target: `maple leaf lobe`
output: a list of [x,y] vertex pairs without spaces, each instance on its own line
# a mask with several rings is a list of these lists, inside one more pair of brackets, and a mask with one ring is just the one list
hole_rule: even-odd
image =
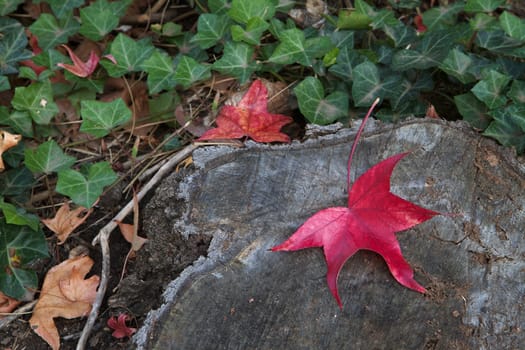
[[314,247],[323,247],[327,268],[327,283],[332,294],[342,309],[342,303],[338,292],[337,283],[338,276],[345,262],[356,252],[361,249],[373,251],[381,255],[385,261],[391,273],[398,282],[408,288],[423,293],[427,291],[413,279],[413,270],[403,257],[395,232],[403,231],[427,220],[440,213],[420,207],[390,192],[390,178],[397,163],[409,153],[402,153],[393,156],[375,165],[356,180],[349,193],[348,207],[334,207],[321,210],[309,218],[288,240],[272,248],[272,251],[292,251]]
[[268,95],[267,88],[260,80],[256,80],[252,84],[237,106],[224,106],[221,110],[216,120],[217,128],[209,130],[202,135],[197,141],[217,139],[235,139],[247,136],[257,142],[290,142],[290,138],[286,134],[279,132],[283,126],[292,122],[292,118],[284,115],[269,113],[267,109]]

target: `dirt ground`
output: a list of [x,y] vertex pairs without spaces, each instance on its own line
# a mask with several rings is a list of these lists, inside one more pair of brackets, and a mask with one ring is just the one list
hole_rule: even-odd
[[[111,262],[111,274],[105,300],[87,344],[87,349],[128,349],[128,338],[118,340],[111,335],[112,331],[106,324],[109,318],[125,312],[133,317],[127,324],[131,327],[139,328],[149,311],[160,306],[163,291],[168,282],[176,278],[181,271],[200,256],[206,256],[210,238],[206,236],[193,236],[187,240],[181,236],[172,238],[172,250],[171,263],[159,269],[147,261],[159,259],[154,249],[147,244],[140,250],[135,258],[129,260],[123,275],[124,263],[130,246],[116,229],[110,238]],[[46,270],[65,258],[73,247],[81,245],[88,248],[90,257],[95,261],[91,274],[99,274],[101,270],[101,260],[100,247],[90,245],[91,241],[105,224],[126,204],[129,198],[121,198],[121,188],[117,187],[108,193],[101,201],[95,213],[82,230],[72,236],[63,247],[51,243],[52,257],[42,263],[47,265]],[[40,350],[49,350],[49,345],[30,329],[29,320],[31,313],[21,316],[0,330],[0,350],[19,350],[23,349]],[[62,318],[54,318],[61,337],[61,349],[75,349],[85,323],[85,317],[69,320]],[[185,169],[179,173],[181,178],[190,170]],[[140,204],[145,205],[147,200]],[[124,277],[121,284],[121,276]]]

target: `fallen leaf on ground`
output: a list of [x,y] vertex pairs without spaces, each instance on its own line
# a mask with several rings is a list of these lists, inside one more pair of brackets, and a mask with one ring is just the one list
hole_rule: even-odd
[[[348,176],[348,182],[349,192],[348,207],[333,207],[321,210],[312,216],[285,242],[272,248],[272,251],[292,251],[314,247],[323,247],[327,268],[327,281],[329,288],[341,309],[342,304],[337,287],[337,279],[343,265],[353,254],[362,249],[374,251],[382,256],[395,279],[404,286],[422,293],[426,292],[425,288],[416,282],[413,277],[413,270],[402,255],[395,233],[401,231],[406,230],[435,216],[439,213],[418,206],[390,192],[390,178],[394,168],[399,161],[409,153],[402,153],[393,156],[375,165],[357,179],[351,188]],[[367,119],[378,100],[377,100],[363,121],[355,140],[357,140]],[[355,145],[354,143],[348,162],[348,174],[350,174],[350,166]]]
[[[85,221],[92,212],[92,209],[87,210],[87,209],[81,206],[73,210],[70,210],[69,202],[65,202],[59,209],[56,214],[54,218],[50,219],[42,219],[43,224],[56,234],[58,241],[59,245],[63,244],[72,232]],[[81,216],[82,212],[85,215]]]
[[138,330],[135,328],[129,327],[126,325],[126,321],[130,320],[130,316],[126,314],[122,313],[116,317],[114,316],[109,318],[107,322],[108,327],[109,327],[115,331],[112,332],[112,336],[118,339],[124,338],[125,337],[129,337],[134,334]]
[[21,135],[11,134],[9,132],[2,130],[0,130],[0,171],[3,171],[5,168],[2,157],[2,154],[9,149],[17,145],[21,139]]
[[6,316],[2,314],[7,314],[13,311],[21,302],[15,299],[11,298],[0,292],[0,320],[4,316]]
[[269,113],[267,109],[268,97],[267,89],[260,80],[256,80],[252,84],[247,92],[236,107],[227,105],[222,108],[216,121],[218,127],[205,132],[197,141],[217,139],[234,139],[241,138],[246,136],[258,142],[290,142],[289,136],[279,131],[283,126],[292,122],[292,118],[284,115]]
[[129,224],[120,222],[121,221],[116,221],[117,225],[118,225],[122,235],[125,239],[128,242],[132,244],[132,245],[131,249],[134,251],[138,251],[147,241],[147,239],[139,236],[137,234],[133,224]]
[[99,282],[99,276],[94,275],[87,279],[83,279],[93,265],[93,260],[87,256],[78,256],[80,257],[71,258],[50,269],[45,278],[38,302],[35,306],[30,322],[31,328],[50,345],[53,350],[59,349],[60,345],[60,336],[52,318],[59,317],[63,317],[68,319],[85,316],[89,313],[96,296],[96,292]]
[[[100,58],[94,50],[90,52],[90,56],[86,62],[83,62],[66,44],[61,46],[65,48],[74,64],[72,65],[63,63],[59,63],[56,65],[67,70],[73,74],[79,77],[87,77],[91,75],[95,70],[100,60]],[[102,56],[108,59],[116,64],[115,58],[111,55]]]

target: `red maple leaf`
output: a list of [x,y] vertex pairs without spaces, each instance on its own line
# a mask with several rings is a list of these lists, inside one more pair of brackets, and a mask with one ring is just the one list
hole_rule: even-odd
[[[338,304],[342,309],[342,304],[338,293],[337,284],[338,275],[344,263],[355,253],[361,249],[374,251],[383,257],[395,279],[404,286],[422,293],[427,291],[413,279],[413,271],[402,255],[395,233],[408,229],[431,218],[439,213],[418,206],[390,192],[390,178],[394,168],[399,161],[409,153],[402,153],[391,157],[375,165],[357,179],[349,192],[348,207],[333,207],[321,210],[312,216],[285,242],[272,248],[272,251],[293,251],[313,247],[323,247],[327,268],[327,282],[330,290]],[[350,166],[356,143],[355,141],[348,162],[348,174],[347,181],[350,189]],[[356,137],[358,139],[364,125],[376,101],[363,121]]]
[[125,337],[129,337],[135,333],[137,329],[135,328],[129,327],[125,324],[130,318],[130,316],[124,313],[118,315],[118,317],[113,316],[108,319],[107,324],[112,330],[113,328],[112,336],[118,339],[124,338]]
[[252,84],[237,106],[224,106],[221,110],[216,122],[218,127],[205,132],[197,141],[217,139],[237,139],[246,136],[258,142],[290,142],[290,138],[285,134],[280,132],[281,128],[292,121],[292,118],[284,115],[269,113],[267,109],[268,95],[266,87],[260,80],[256,80]]

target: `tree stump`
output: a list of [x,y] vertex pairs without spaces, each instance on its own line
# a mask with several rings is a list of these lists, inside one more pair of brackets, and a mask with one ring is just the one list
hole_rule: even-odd
[[346,262],[339,276],[339,290],[344,309],[339,309],[326,284],[326,266],[321,249],[308,249],[295,252],[270,252],[269,248],[284,241],[311,215],[326,207],[347,205],[346,180],[348,156],[357,128],[340,130],[330,135],[313,137],[302,143],[272,146],[249,143],[246,148],[206,147],[194,152],[195,172],[179,182],[174,175],[164,180],[145,210],[143,227],[150,241],[148,251],[150,263],[162,265],[165,258],[175,253],[169,241],[174,237],[212,236],[207,257],[201,257],[166,288],[164,306],[152,312],[133,340],[137,348],[158,349],[516,349],[525,344],[525,238],[525,184],[524,167],[511,152],[480,136],[461,124],[428,119],[415,119],[394,125],[375,122],[366,127],[354,158],[351,175],[354,180],[373,165],[397,153],[411,151],[396,167],[391,180],[392,192],[423,207],[448,214],[436,217],[410,230],[397,234],[404,255],[415,271],[415,279],[429,290],[427,294],[421,294],[400,286],[390,274],[383,260],[372,252],[360,251]]

